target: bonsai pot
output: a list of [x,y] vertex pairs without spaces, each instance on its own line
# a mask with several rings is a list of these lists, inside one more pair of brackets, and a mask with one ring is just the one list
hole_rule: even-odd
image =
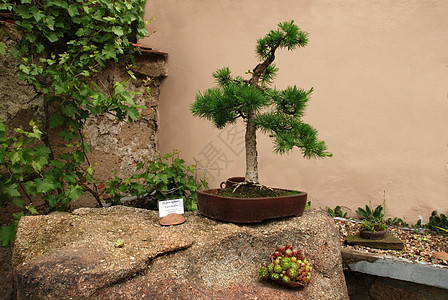
[[361,230],[360,232],[360,236],[361,238],[374,240],[383,238],[385,236],[386,230],[379,231],[375,231]]
[[[212,189],[208,190],[198,191],[198,207],[201,214],[207,217],[217,220],[238,223],[258,223],[268,219],[292,216],[300,216],[303,214],[307,200],[307,193],[301,192],[298,194],[276,197],[252,198],[247,198],[225,197],[217,194],[219,189]],[[279,189],[279,190],[290,191],[292,190]]]

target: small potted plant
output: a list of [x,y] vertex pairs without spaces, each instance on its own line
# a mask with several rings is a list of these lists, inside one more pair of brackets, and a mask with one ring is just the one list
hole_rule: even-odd
[[[308,101],[313,89],[305,90],[295,86],[280,90],[271,86],[278,70],[274,64],[276,50],[284,48],[291,50],[306,46],[308,42],[308,34],[296,26],[293,21],[278,23],[278,28],[269,32],[265,37],[258,39],[256,49],[256,53],[260,61],[252,71],[248,70],[249,79],[232,75],[228,67],[221,68],[212,74],[216,82],[216,86],[196,95],[196,100],[191,106],[191,110],[194,115],[210,120],[217,128],[221,129],[240,118],[244,120],[246,128],[245,139],[246,163],[246,170],[244,181],[231,188],[230,195],[219,195],[220,191],[216,190],[203,191],[198,193],[198,201],[199,209],[202,214],[212,218],[227,221],[246,223],[259,222],[265,219],[293,215],[301,215],[306,204],[306,193],[294,191],[266,188],[259,184],[256,134],[258,130],[268,135],[274,142],[274,152],[281,154],[286,153],[295,148],[301,149],[304,158],[322,157],[331,156],[324,141],[318,140],[316,129],[302,121]],[[269,200],[278,196],[267,198],[259,195],[242,199],[236,199],[233,194],[239,193],[245,189],[257,189],[271,194],[279,192],[281,200]]]
[[360,230],[360,237],[368,239],[379,239],[383,238],[386,232],[386,225],[384,222],[384,208],[382,205],[378,205],[374,210],[368,205],[366,205],[366,209],[359,207],[356,212],[361,218],[362,222]]

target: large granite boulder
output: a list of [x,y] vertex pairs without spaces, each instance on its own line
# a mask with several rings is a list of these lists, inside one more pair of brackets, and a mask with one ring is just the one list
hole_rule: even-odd
[[[79,209],[71,213],[54,213],[49,215],[24,217],[20,222],[12,257],[19,299],[222,299],[348,299],[347,291],[342,267],[341,249],[338,231],[330,217],[320,210],[308,210],[299,218],[294,217],[270,221],[254,225],[238,225],[210,220],[196,213],[185,213],[186,222],[180,225],[168,227],[159,225],[158,212],[121,206],[107,208]],[[258,279],[258,269],[269,262],[269,256],[278,245],[289,244],[305,250],[305,254],[313,267],[312,280],[307,287],[300,289],[285,288]]]

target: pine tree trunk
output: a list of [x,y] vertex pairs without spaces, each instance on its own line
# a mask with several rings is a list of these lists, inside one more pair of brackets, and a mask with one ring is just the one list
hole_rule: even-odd
[[[248,113],[245,137],[246,157],[246,170],[245,181],[248,183],[259,184],[258,171],[258,158],[256,136],[257,127],[252,121],[256,116],[256,111],[249,111]],[[275,57],[274,52],[275,54],[276,47],[271,49],[271,55],[264,61],[256,66],[253,70],[252,78],[249,81],[249,85],[257,86],[261,75],[272,62],[274,61]]]
[[258,184],[259,181],[258,176],[258,162],[257,158],[258,154],[257,152],[256,131],[257,129],[255,124],[251,122],[255,116],[255,112],[251,110],[248,114],[246,129],[245,139],[246,157],[246,169],[245,182],[251,183]]

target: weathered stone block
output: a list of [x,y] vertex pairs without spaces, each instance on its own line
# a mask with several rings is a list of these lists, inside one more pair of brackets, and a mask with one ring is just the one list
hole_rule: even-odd
[[[160,225],[157,212],[120,206],[100,209],[79,209],[72,214],[64,213],[41,216],[24,217],[20,222],[13,257],[19,299],[59,299],[63,298],[104,299],[133,299],[145,297],[149,299],[236,299],[240,298],[261,299],[348,299],[340,252],[339,234],[332,219],[320,210],[306,211],[302,217],[274,220],[259,224],[242,226],[214,221],[191,212],[185,214],[186,222],[178,226],[164,227]],[[269,262],[269,256],[276,246],[290,243],[297,248],[302,248],[314,269],[311,284],[302,289],[284,288],[258,279],[258,269]],[[118,239],[124,240],[124,246],[119,248],[114,245]]]

